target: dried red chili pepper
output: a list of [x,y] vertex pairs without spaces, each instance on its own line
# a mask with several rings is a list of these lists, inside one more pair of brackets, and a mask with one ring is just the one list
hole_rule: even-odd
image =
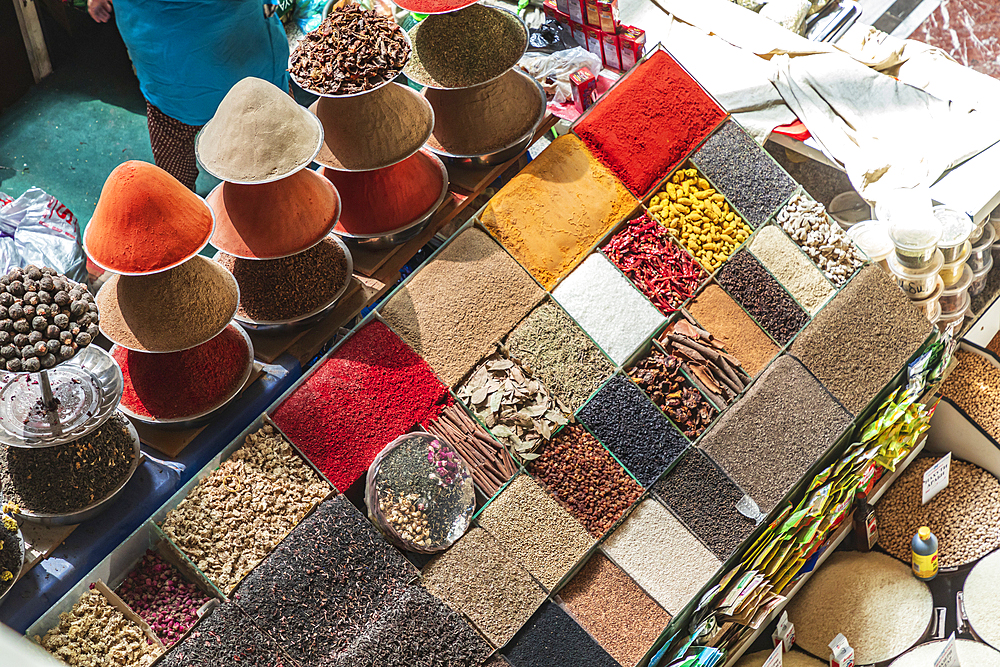
[[667,314],[674,312],[695,292],[698,285],[708,276],[692,256],[673,242],[668,231],[656,222],[644,215],[630,222],[604,246],[603,252],[662,313]]

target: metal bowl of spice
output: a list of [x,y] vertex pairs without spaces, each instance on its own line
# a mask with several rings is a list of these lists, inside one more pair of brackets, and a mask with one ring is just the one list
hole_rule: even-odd
[[127,431],[127,436],[132,444],[133,450],[130,465],[126,473],[103,498],[92,503],[78,510],[66,513],[47,513],[28,510],[22,507],[16,512],[16,516],[30,522],[48,526],[60,526],[78,524],[88,520],[100,514],[113,504],[120,493],[132,477],[140,464],[144,456],[141,451],[139,436],[133,424],[127,419],[121,418]]
[[[205,347],[212,345],[214,341],[219,341],[223,344],[231,342],[223,339],[230,330],[238,334],[238,339],[244,345],[245,363],[236,367],[224,369],[233,372],[226,384],[230,387],[216,400],[212,400],[210,405],[201,405],[195,413],[174,417],[156,417],[139,413],[129,407],[124,398],[118,409],[130,419],[147,425],[170,430],[181,430],[196,427],[208,421],[214,413],[226,406],[236,396],[242,391],[253,371],[254,353],[252,341],[245,330],[237,322],[231,322],[226,331],[201,346],[173,354],[187,356],[198,355],[201,347],[209,358],[215,357],[215,367],[210,370],[219,371],[225,362],[218,348],[212,349]],[[168,377],[163,378],[163,392],[183,391],[187,382],[194,381],[189,377],[182,377],[183,371],[178,371],[172,387]],[[112,354],[117,359],[129,351],[116,345],[112,349]],[[130,375],[127,391],[135,392],[136,379],[134,370]],[[205,367],[209,361],[203,359],[199,362],[195,360],[195,365]],[[190,361],[180,366],[190,366]],[[161,358],[165,355],[155,355]],[[181,398],[186,400],[187,396]]]
[[352,245],[367,250],[384,250],[406,242],[414,238],[424,231],[448,194],[449,176],[446,168],[440,157],[431,152],[426,146],[422,151],[425,156],[433,161],[440,171],[441,177],[441,187],[440,192],[433,205],[417,218],[410,222],[398,228],[377,234],[352,234],[341,229],[335,228],[334,233]]

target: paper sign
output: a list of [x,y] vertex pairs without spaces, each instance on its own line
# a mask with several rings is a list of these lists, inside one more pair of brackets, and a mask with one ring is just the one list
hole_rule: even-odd
[[782,667],[782,659],[783,649],[780,643],[772,652],[762,666],[763,667]]
[[932,465],[923,475],[922,505],[928,502],[948,485],[951,459],[951,454],[950,452],[941,459]]
[[934,667],[961,667],[957,652],[955,638],[955,634],[953,631],[946,643],[943,651],[939,658],[934,662]]

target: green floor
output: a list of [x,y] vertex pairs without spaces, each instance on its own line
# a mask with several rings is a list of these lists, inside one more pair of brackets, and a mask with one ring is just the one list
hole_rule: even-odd
[[[0,115],[0,191],[16,198],[31,186],[40,187],[65,203],[84,225],[90,220],[106,176],[119,164],[130,159],[152,161],[145,116],[145,105],[123,45],[113,25],[99,25],[81,17],[71,53],[58,63],[53,73],[31,89],[28,94]],[[218,182],[203,172],[199,177],[198,193],[204,195]]]

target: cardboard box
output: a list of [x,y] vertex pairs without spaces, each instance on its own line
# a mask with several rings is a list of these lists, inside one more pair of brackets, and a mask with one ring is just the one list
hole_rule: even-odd
[[621,71],[621,57],[619,49],[619,36],[613,32],[600,31],[603,47],[604,66],[608,68]]
[[586,48],[602,61],[602,65],[604,61],[603,52],[603,43],[601,37],[601,33],[599,29],[589,26],[584,26],[583,29],[586,36]]
[[591,72],[589,68],[584,67],[573,74],[570,78],[571,87],[575,108],[581,114],[585,111],[596,101],[597,95],[597,77]]
[[570,11],[570,0],[555,0],[556,8],[557,6],[558,11],[564,14],[569,15]]
[[589,26],[594,27],[599,29],[601,24],[598,9],[598,0],[583,0],[586,13],[585,18],[586,24]]
[[618,4],[618,0],[598,0],[597,6],[600,23],[600,28],[603,32],[610,33],[617,33],[620,24]]
[[630,70],[642,57],[645,50],[646,36],[644,30],[635,27],[627,26],[623,30],[619,35],[619,45],[622,71]]
[[585,22],[584,17],[584,8],[583,4],[584,0],[568,0],[568,8],[567,12],[570,18],[571,22],[579,24],[582,26]]

